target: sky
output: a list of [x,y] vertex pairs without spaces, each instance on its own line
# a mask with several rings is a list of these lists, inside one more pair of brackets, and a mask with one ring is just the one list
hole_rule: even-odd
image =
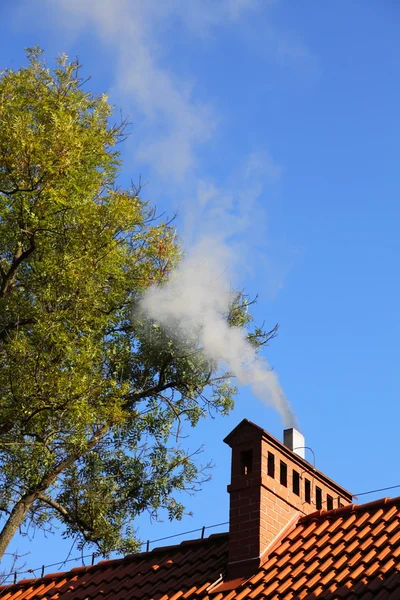
[[[400,484],[398,465],[400,297],[399,267],[400,251],[399,231],[400,57],[400,8],[397,0],[338,0],[334,2],[281,0],[72,0],[46,1],[3,0],[0,5],[0,67],[17,69],[25,63],[24,47],[40,45],[49,61],[64,52],[83,63],[82,75],[91,76],[86,88],[97,93],[108,92],[111,103],[129,119],[131,134],[122,149],[124,164],[120,183],[143,180],[145,198],[170,215],[177,213],[176,224],[188,254],[208,238],[217,242],[219,264],[223,265],[230,283],[259,299],[254,311],[256,321],[270,328],[279,323],[279,335],[262,354],[276,374],[320,470],[355,494]],[[281,414],[255,397],[249,385],[242,385],[231,416],[206,420],[184,442],[192,449],[204,444],[202,462],[214,461],[212,478],[196,496],[185,497],[188,513],[181,522],[151,522],[145,515],[137,523],[139,538],[152,540],[228,521],[230,453],[222,439],[245,417],[282,439]],[[32,541],[19,537],[13,543],[29,569],[66,559],[72,542],[61,538],[60,531],[46,538],[40,534]],[[400,488],[359,497],[359,503],[400,493]],[[184,536],[155,545],[181,541]],[[206,532],[226,530],[226,525]]]

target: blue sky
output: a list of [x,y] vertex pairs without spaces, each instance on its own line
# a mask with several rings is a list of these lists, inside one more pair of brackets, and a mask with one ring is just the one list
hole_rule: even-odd
[[[317,467],[354,493],[399,484],[398,464],[400,296],[399,275],[399,167],[400,43],[398,39],[400,9],[396,0],[337,2],[278,0],[146,0],[62,0],[36,3],[6,0],[0,4],[1,39],[0,66],[18,69],[24,62],[24,48],[36,44],[44,48],[49,60],[63,52],[82,61],[84,75],[92,75],[87,89],[109,93],[111,102],[129,116],[132,132],[123,149],[124,167],[120,182],[146,180],[145,197],[170,214],[178,211],[177,226],[188,250],[204,232],[220,232],[231,255],[229,266],[233,283],[260,297],[255,312],[256,320],[270,326],[280,323],[280,332],[266,352],[296,413],[307,442],[315,452]],[[204,442],[204,460],[214,459],[213,478],[196,497],[187,497],[187,508],[195,514],[179,523],[153,523],[141,518],[139,533],[143,539],[153,539],[228,520],[229,452],[221,440],[245,416],[281,439],[282,427],[279,415],[261,403],[244,386],[230,418],[209,420],[191,433],[186,445],[194,448]],[[14,541],[29,567],[64,559],[71,545],[57,534],[46,539],[39,534],[32,544],[21,538]],[[362,502],[386,495],[381,493],[359,498]]]

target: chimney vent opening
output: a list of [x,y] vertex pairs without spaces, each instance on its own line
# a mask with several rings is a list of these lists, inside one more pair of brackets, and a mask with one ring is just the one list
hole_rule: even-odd
[[323,509],[322,508],[322,490],[318,487],[316,485],[316,506],[317,510]]
[[305,479],[305,501],[310,504],[311,502],[311,484],[309,480],[307,479]]
[[287,465],[285,462],[281,461],[280,462],[280,483],[285,487],[287,487]]
[[242,472],[244,475],[248,475],[252,473],[253,463],[253,451],[250,449],[241,452],[241,462]]
[[268,476],[272,477],[270,478],[275,478],[275,455],[270,452],[268,452],[267,466],[267,470]]
[[293,474],[292,485],[293,493],[297,495],[298,496],[300,496],[300,477],[299,473],[295,470],[293,470]]

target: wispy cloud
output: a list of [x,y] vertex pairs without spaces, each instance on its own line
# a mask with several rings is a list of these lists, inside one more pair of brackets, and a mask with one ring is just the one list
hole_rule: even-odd
[[197,164],[197,148],[211,138],[216,128],[217,117],[213,108],[209,103],[196,99],[194,78],[189,81],[182,80],[164,65],[164,51],[159,41],[173,21],[180,21],[184,27],[201,34],[226,21],[237,22],[242,14],[258,6],[258,0],[200,0],[192,2],[185,0],[166,0],[162,2],[151,0],[79,0],[59,0],[57,10],[61,9],[68,20],[63,22],[76,30],[89,25],[95,28],[103,43],[111,46],[117,55],[116,86],[121,94],[128,96],[145,121],[144,126],[140,128],[141,139],[136,148],[137,158],[156,167],[162,177],[172,177],[179,182]]
[[[265,13],[277,0],[165,0],[59,0],[56,4],[48,2],[49,7],[61,27],[76,31],[89,27],[91,31],[95,31],[103,44],[109,47],[116,59],[115,88],[138,113],[142,125],[136,127],[139,140],[135,144],[136,158],[154,168],[161,177],[180,183],[199,164],[198,150],[213,137],[217,129],[218,121],[222,118],[211,102],[199,97],[196,79],[194,75],[187,79],[177,75],[168,65],[168,37],[177,24],[190,34],[209,37],[217,33],[219,27],[229,26],[236,29],[238,35],[242,34],[246,21],[260,12]],[[259,38],[266,41],[270,57],[277,62],[309,60],[307,51],[300,43],[294,44],[287,36],[279,35],[272,26],[268,26]],[[257,44],[255,39],[246,39],[245,43]]]
[[211,261],[215,248],[219,247],[219,262],[225,264],[223,269],[232,287],[240,288],[245,280],[256,281],[256,289],[265,298],[274,299],[282,288],[286,277],[298,255],[298,251],[286,240],[272,241],[269,208],[273,201],[271,197],[276,196],[284,170],[267,149],[259,150],[243,158],[241,167],[234,170],[230,177],[223,182],[207,178],[195,180],[193,195],[185,197],[181,212],[184,223],[182,233],[185,249],[190,255],[195,247],[201,247],[203,253],[208,244],[210,249],[206,254]]
[[[253,228],[252,235],[258,235],[265,229],[265,222],[266,208],[263,204],[263,195],[266,189],[278,183],[283,172],[282,168],[267,149],[252,152],[247,158],[243,157],[243,163],[223,185],[209,178],[200,179],[196,180],[195,197],[189,202],[190,210],[184,210],[186,225],[184,232],[187,243],[191,244],[197,242],[197,237],[207,235],[220,239],[225,245],[233,244],[237,246],[242,238],[247,238]],[[257,222],[256,231],[252,226]]]

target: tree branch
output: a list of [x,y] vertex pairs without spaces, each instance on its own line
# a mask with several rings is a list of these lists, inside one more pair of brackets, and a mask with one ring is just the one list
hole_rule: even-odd
[[33,319],[23,319],[25,320],[21,320],[14,323],[10,323],[3,328],[0,332],[0,341],[4,341],[6,338],[8,333],[13,330],[17,329],[22,326],[33,324],[36,321]]
[[40,501],[46,504],[55,510],[61,515],[65,522],[72,526],[78,525],[81,532],[84,537],[87,541],[95,541],[91,538],[90,534],[93,530],[93,528],[80,518],[77,515],[71,516],[67,509],[61,504],[44,493],[40,493],[37,498]]
[[88,442],[85,449],[73,453],[58,464],[51,472],[44,476],[36,488],[36,493],[39,494],[50,487],[57,479],[59,475],[73,464],[80,458],[85,455],[97,445],[100,441],[108,432],[111,426],[107,423],[100,427]]
[[5,298],[14,280],[16,272],[20,264],[30,256],[34,252],[35,248],[35,242],[33,234],[30,234],[29,239],[30,247],[23,251],[20,248],[16,251],[10,267],[7,273],[3,276],[2,281],[0,288],[0,298]]
[[[38,190],[39,187],[43,182],[45,178],[45,174],[43,174],[37,181],[33,187],[29,188],[20,188],[17,186],[13,189],[9,191],[8,190],[0,189],[0,193],[1,193],[7,196],[12,196],[16,194],[17,193],[32,193]],[[9,174],[12,170],[8,168]]]
[[147,397],[157,394],[166,390],[166,389],[178,387],[180,381],[170,381],[163,384],[160,382],[154,386],[140,392],[129,394],[124,397],[125,403],[125,407],[128,408],[132,406],[136,402]]

